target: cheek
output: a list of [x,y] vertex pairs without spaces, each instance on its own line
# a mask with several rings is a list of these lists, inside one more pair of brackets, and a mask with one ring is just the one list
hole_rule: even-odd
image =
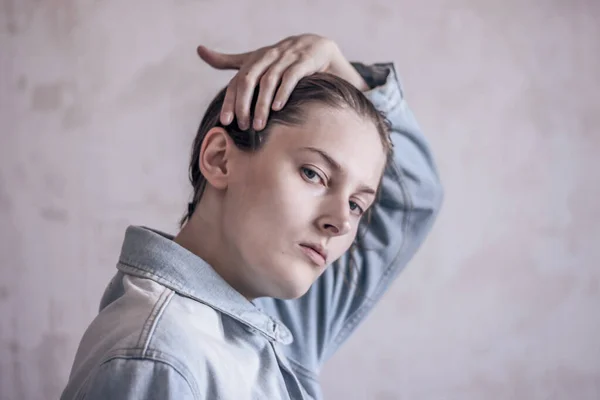
[[254,201],[254,206],[262,210],[267,214],[272,215],[272,218],[276,223],[284,225],[292,225],[297,221],[303,220],[317,201],[315,195],[311,193],[310,186],[301,177],[299,171],[297,171],[292,163],[283,161],[271,167],[261,175],[260,179],[254,184],[257,188],[253,193],[255,197]]
[[310,219],[311,209],[316,201],[315,196],[306,190],[306,184],[298,177],[293,175],[292,167],[281,167],[258,171],[250,170],[234,185],[229,188],[226,215],[227,224],[238,230],[238,236],[250,245],[256,245],[260,242],[274,243],[279,239],[289,240],[291,238],[283,236],[289,233],[295,234],[299,229],[306,229],[307,219]]

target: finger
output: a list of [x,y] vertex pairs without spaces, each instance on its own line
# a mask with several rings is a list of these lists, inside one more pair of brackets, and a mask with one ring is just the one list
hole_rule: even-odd
[[253,124],[255,130],[260,130],[264,128],[268,119],[270,109],[274,94],[281,80],[282,75],[287,68],[295,62],[297,58],[294,56],[284,56],[278,61],[271,65],[270,67],[262,77],[260,81],[260,88],[255,110]]
[[281,83],[278,89],[273,102],[273,110],[280,110],[285,104],[300,79],[315,72],[314,67],[309,63],[301,61],[298,61],[286,70],[283,75]]
[[251,53],[230,54],[222,53],[212,50],[204,46],[200,46],[197,48],[197,52],[201,59],[214,68],[219,69],[240,69],[244,62],[250,55]]
[[277,60],[278,56],[278,52],[268,50],[254,62],[250,62],[248,68],[243,67],[236,76],[237,88],[235,103],[235,115],[240,129],[245,130],[249,128],[250,124],[250,107],[256,87],[260,78],[273,62]]
[[227,87],[220,116],[220,120],[223,125],[229,125],[233,121],[235,104],[235,98],[237,90],[235,76],[230,82]]

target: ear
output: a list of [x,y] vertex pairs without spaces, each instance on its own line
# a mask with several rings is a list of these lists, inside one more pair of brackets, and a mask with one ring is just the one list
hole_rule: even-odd
[[218,189],[222,190],[227,188],[228,180],[229,176],[228,171],[228,163],[230,156],[231,148],[234,144],[225,129],[218,127],[214,127],[209,130],[205,136],[201,147],[199,159],[199,167],[202,174],[210,185]]

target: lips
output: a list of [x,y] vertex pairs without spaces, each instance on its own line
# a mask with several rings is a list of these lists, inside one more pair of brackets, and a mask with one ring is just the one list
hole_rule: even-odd
[[327,256],[327,252],[322,246],[314,244],[308,243],[304,243],[300,245],[302,250],[312,263],[322,267],[326,264]]

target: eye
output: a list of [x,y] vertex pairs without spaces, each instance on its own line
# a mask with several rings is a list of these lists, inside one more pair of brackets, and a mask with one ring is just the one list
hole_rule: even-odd
[[304,178],[308,180],[310,182],[318,184],[320,183],[325,184],[324,180],[321,177],[316,171],[310,168],[306,167],[301,167],[301,171]]
[[350,210],[357,213],[360,217],[364,212],[364,210],[355,202],[351,201],[349,202],[350,206]]

